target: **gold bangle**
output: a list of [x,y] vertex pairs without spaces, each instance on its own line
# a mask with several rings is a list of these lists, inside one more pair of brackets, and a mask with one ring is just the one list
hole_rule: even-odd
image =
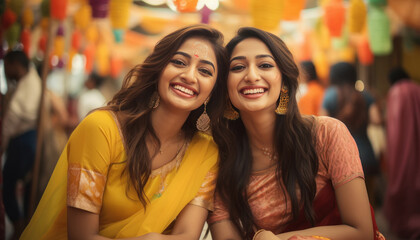
[[252,240],[257,240],[257,238],[258,234],[259,234],[264,231],[266,230],[263,229],[261,229],[257,231],[254,235]]
[[332,239],[320,236],[312,235],[314,236],[310,236],[317,239],[326,240],[330,240]]

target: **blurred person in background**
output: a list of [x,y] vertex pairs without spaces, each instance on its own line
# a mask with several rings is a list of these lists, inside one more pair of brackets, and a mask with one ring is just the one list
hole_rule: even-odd
[[77,108],[79,120],[80,121],[92,110],[103,106],[106,104],[106,100],[100,90],[101,87],[105,81],[105,77],[101,76],[96,73],[91,73],[85,82],[85,89],[83,89],[78,99],[78,103]]
[[384,212],[392,231],[396,233],[399,237],[406,239],[420,239],[420,176],[419,172],[420,166],[420,86],[412,81],[407,73],[401,68],[395,68],[390,71],[389,76],[391,87],[388,93],[387,102],[387,153],[386,158],[387,186],[384,205]]
[[318,78],[317,74],[316,69],[312,61],[302,61],[300,64],[302,71],[302,77],[305,81],[306,87],[306,92],[302,95],[298,101],[299,110],[301,114],[318,116],[320,111],[325,90]]
[[346,125],[353,137],[357,145],[365,176],[370,201],[374,206],[374,190],[375,177],[380,171],[379,161],[376,158],[370,141],[367,134],[367,128],[369,124],[381,124],[381,115],[373,97],[366,91],[361,92],[355,89],[355,84],[357,80],[357,73],[353,64],[345,62],[340,62],[331,66],[330,71],[330,87],[326,90],[321,111],[321,115],[327,115],[339,119]]
[[11,95],[10,100],[6,108],[2,129],[2,152],[5,151],[5,164],[3,170],[3,199],[6,213],[12,222],[14,227],[13,240],[18,238],[25,225],[25,219],[27,217],[27,210],[31,184],[26,179],[24,182],[25,187],[24,196],[23,213],[19,207],[16,193],[17,191],[18,181],[24,180],[32,169],[36,151],[37,131],[36,132],[41,92],[41,80],[36,70],[24,52],[19,50],[9,51],[5,56],[4,61],[4,70],[7,81],[17,86]]

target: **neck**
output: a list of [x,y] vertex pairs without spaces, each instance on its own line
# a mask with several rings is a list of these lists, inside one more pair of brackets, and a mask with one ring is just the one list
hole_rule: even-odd
[[188,117],[190,113],[189,111],[182,112],[178,111],[172,111],[164,106],[165,105],[160,105],[158,108],[154,109],[151,115],[151,120],[153,128],[155,131],[159,140],[163,143],[178,136],[181,132],[181,129]]
[[266,147],[272,148],[274,141],[275,116],[274,111],[264,110],[266,111],[255,112],[251,112],[245,113],[241,112],[241,118],[243,122],[249,138],[250,144],[255,146],[259,148]]

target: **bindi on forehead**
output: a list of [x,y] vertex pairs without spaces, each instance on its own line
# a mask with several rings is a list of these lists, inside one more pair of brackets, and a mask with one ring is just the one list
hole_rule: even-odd
[[210,51],[209,47],[201,42],[197,41],[192,44],[193,48],[193,56],[199,58],[199,57],[204,58],[209,58],[209,51]]

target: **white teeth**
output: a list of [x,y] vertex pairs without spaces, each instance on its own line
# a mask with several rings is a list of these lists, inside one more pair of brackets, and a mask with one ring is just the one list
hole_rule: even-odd
[[174,85],[173,88],[178,90],[182,92],[190,95],[194,95],[194,92],[191,90],[186,88],[179,85]]
[[264,89],[262,88],[258,88],[254,89],[247,89],[243,91],[243,94],[247,95],[251,94],[262,93],[264,92]]

